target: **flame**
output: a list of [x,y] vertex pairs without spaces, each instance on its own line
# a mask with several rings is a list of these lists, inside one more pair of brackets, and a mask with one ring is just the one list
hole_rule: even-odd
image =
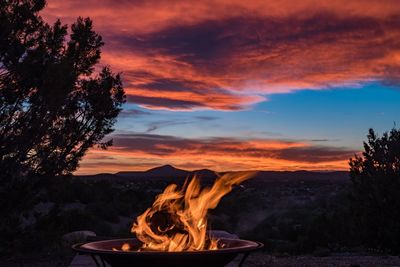
[[[224,174],[216,180],[212,187],[201,188],[199,181],[196,176],[188,183],[187,179],[180,191],[175,183],[166,187],[164,191],[157,196],[151,208],[149,208],[141,215],[137,217],[137,221],[133,224],[131,231],[143,244],[140,250],[150,250],[174,252],[184,251],[214,250],[219,248],[218,244],[218,240],[212,237],[207,234],[207,216],[208,210],[216,208],[221,198],[232,190],[233,186],[238,184],[252,177],[256,173],[252,172],[238,172]],[[121,250],[128,249],[124,244]]]

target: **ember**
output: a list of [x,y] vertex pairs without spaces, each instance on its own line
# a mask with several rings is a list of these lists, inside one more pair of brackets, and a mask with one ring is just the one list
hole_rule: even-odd
[[[157,196],[151,208],[148,208],[143,214],[138,217],[131,230],[143,244],[139,250],[148,250],[174,252],[188,251],[215,250],[223,246],[218,244],[218,239],[211,237],[207,234],[207,216],[208,210],[216,208],[221,198],[232,190],[233,186],[239,184],[253,176],[255,172],[239,172],[224,174],[216,180],[212,187],[207,187],[202,189],[197,177],[193,177],[190,182],[186,181],[181,190],[176,185],[172,184],[165,188],[164,192]],[[120,250],[126,251],[127,247],[125,243]]]

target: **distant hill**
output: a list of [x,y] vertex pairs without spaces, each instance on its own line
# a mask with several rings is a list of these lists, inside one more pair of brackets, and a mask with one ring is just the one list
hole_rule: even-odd
[[[113,174],[107,173],[93,175],[75,176],[79,178],[90,180],[128,181],[147,181],[151,180],[155,181],[162,180],[182,180],[195,175],[199,176],[204,181],[213,181],[218,175],[218,173],[208,169],[203,169],[192,171],[183,170],[170,165],[165,165],[159,167],[153,168],[146,171],[124,171]],[[315,182],[317,181],[322,182],[349,182],[349,177],[348,172],[344,171],[317,172],[315,171],[259,171],[255,177],[249,181],[250,183],[257,182],[279,183],[292,182],[306,182],[310,181]]]
[[176,168],[170,165],[164,165],[159,167],[153,168],[143,172],[137,171],[128,171],[120,172],[116,173],[116,175],[124,177],[160,177],[169,178],[173,177],[175,178],[186,177],[190,172],[188,171]]

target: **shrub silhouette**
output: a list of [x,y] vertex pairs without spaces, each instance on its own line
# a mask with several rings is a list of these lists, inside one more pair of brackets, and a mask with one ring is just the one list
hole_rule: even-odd
[[112,127],[124,101],[125,97],[120,76],[114,73],[106,66],[98,72],[93,71],[100,58],[101,48],[104,44],[100,35],[93,31],[92,21],[88,18],[78,18],[72,26],[68,37],[68,27],[57,20],[51,27],[37,14],[45,5],[45,0],[12,0],[3,2],[0,6],[0,153],[0,183],[17,178],[33,176],[51,176],[71,173],[77,168],[79,161],[90,147],[97,145],[104,148],[111,145],[111,141],[103,141],[104,136],[112,131]]
[[372,247],[388,251],[394,253],[400,252],[400,148],[400,129],[393,129],[389,132],[385,133],[379,138],[374,131],[370,128],[367,142],[364,142],[364,151],[361,156],[356,156],[350,160],[350,174],[352,182],[352,191],[351,195],[352,207],[360,233],[360,236],[364,243]]

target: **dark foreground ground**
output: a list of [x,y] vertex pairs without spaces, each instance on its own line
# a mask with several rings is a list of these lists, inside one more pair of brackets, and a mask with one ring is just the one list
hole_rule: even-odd
[[[351,219],[348,207],[348,188],[350,184],[348,174],[344,172],[321,173],[301,172],[262,172],[252,179],[237,187],[228,195],[224,197],[218,207],[210,212],[209,221],[211,229],[219,229],[234,233],[242,238],[259,241],[265,243],[265,250],[249,257],[245,266],[326,266],[366,267],[371,266],[400,266],[400,257],[386,256],[384,251],[374,251],[374,255],[370,255],[371,250],[358,241],[353,234],[355,226]],[[75,256],[69,248],[71,244],[62,239],[64,235],[74,231],[91,231],[100,236],[113,237],[132,237],[129,230],[134,219],[153,203],[154,199],[168,184],[175,183],[182,184],[187,173],[183,173],[179,179],[168,179],[149,176],[141,177],[143,173],[125,173],[118,175],[98,175],[91,177],[55,178],[45,182],[45,187],[20,217],[18,231],[11,226],[9,236],[13,237],[6,244],[0,239],[3,255],[0,259],[0,267],[15,266],[28,267],[45,266],[70,266]],[[206,179],[203,179],[204,185],[210,185],[214,179],[208,177],[207,171],[202,171]],[[82,259],[75,267],[88,267],[91,263]],[[180,171],[169,168],[172,177],[177,177]],[[151,171],[157,173],[160,169]]]
[[[396,256],[379,256],[357,255],[344,254],[338,255],[333,255],[325,257],[319,257],[307,255],[300,256],[278,257],[263,253],[256,253],[249,256],[244,266],[247,267],[266,266],[273,267],[354,267],[369,267],[400,266],[400,258]],[[41,261],[35,260],[37,262],[29,262],[29,259],[26,259],[28,262],[12,261],[0,261],[0,266],[9,267],[89,267],[95,267],[95,265],[90,257],[83,256],[73,258],[55,259],[51,260],[49,259]],[[226,267],[233,267],[237,266],[238,261],[236,261]]]
[[249,257],[245,265],[251,267],[260,266],[283,267],[293,267],[297,266],[304,267],[358,267],[400,266],[400,258],[395,256],[376,256],[354,255],[335,255],[324,257],[318,257],[305,255],[303,256],[277,257],[261,253],[257,253]]

